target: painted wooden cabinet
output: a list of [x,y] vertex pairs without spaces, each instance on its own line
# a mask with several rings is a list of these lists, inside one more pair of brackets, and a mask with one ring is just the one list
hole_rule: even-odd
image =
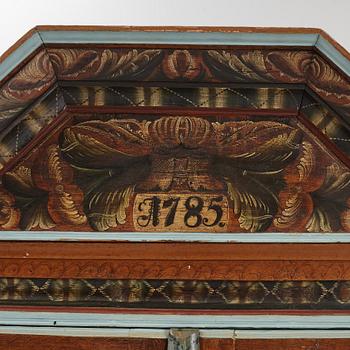
[[349,54],[321,30],[309,29],[218,28],[36,27],[0,58],[0,349],[199,349],[273,350],[288,349],[346,350],[350,348],[350,117]]

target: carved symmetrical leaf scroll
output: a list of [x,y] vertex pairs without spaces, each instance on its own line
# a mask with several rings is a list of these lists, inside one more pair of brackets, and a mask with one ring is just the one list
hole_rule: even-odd
[[50,143],[38,152],[28,165],[21,164],[3,176],[3,213],[2,228],[52,230],[70,229],[103,231],[114,230],[238,232],[292,231],[301,232],[336,232],[348,230],[349,222],[350,172],[333,157],[322,150],[297,124],[267,119],[257,120],[240,119],[220,122],[201,117],[187,116],[173,116],[156,118],[91,120],[71,125],[61,132],[57,141]]
[[350,171],[343,171],[338,164],[332,164],[327,167],[324,181],[320,188],[311,194],[314,204],[314,208],[312,215],[307,224],[307,230],[313,232],[321,231],[322,232],[331,232],[343,228],[348,231],[350,227],[350,211],[348,206],[350,194]]
[[[24,148],[41,129],[46,126],[70,103],[90,103],[95,100],[101,105],[111,102],[105,95],[116,89],[110,89],[109,83],[127,83],[127,90],[131,81],[150,84],[150,89],[163,90],[168,93],[174,83],[183,83],[185,91],[188,87],[187,83],[199,82],[205,90],[218,83],[228,83],[289,84],[298,90],[301,84],[306,85],[344,121],[350,116],[350,94],[348,77],[318,53],[307,48],[303,49],[252,48],[200,49],[153,47],[106,47],[102,45],[98,47],[60,47],[42,48],[22,66],[17,68],[6,77],[0,89],[0,127],[9,133],[0,143],[0,168],[9,163],[19,150]],[[115,94],[120,98],[118,103],[138,106],[146,101],[150,95],[137,99],[133,96],[129,97],[119,91]],[[60,85],[62,81],[69,82],[76,88],[80,88],[84,91],[78,99]],[[89,89],[85,85],[84,81],[107,82],[106,92],[101,93],[102,86],[96,87],[94,92],[86,94]],[[265,104],[251,102],[247,96],[243,96],[230,88],[223,89],[242,97],[243,107],[247,101],[249,106],[258,109]],[[225,107],[220,99],[227,93],[217,92],[218,102],[213,93],[208,100],[210,105]],[[332,133],[336,134],[335,138],[346,139],[342,133],[348,134],[340,124],[335,128],[332,121]],[[302,111],[301,100],[292,96],[289,86],[287,90],[294,109]],[[198,107],[206,106],[203,100],[194,101],[190,98],[176,96],[192,105]],[[32,112],[34,103],[39,110],[39,114]],[[52,106],[53,100],[57,100],[57,106]],[[329,121],[331,117],[327,116],[323,120]],[[171,97],[171,105],[176,104]],[[285,108],[281,102],[279,108]],[[43,108],[48,110],[43,115]],[[32,138],[28,135],[29,127]],[[18,138],[14,143],[13,138]],[[334,140],[337,145],[339,140]]]
[[112,79],[132,77],[134,78],[142,74],[145,70],[149,70],[149,65],[157,58],[161,56],[161,50],[157,49],[150,49],[140,50],[136,49],[114,50],[105,49],[100,51],[81,49],[61,49],[56,50],[51,50],[49,54],[53,67],[60,77],[66,79],[87,79],[92,78],[97,79],[106,76]]
[[53,228],[55,224],[48,212],[48,193],[45,191],[40,189],[34,182],[32,174],[32,170],[23,166],[21,166],[13,171],[7,173],[3,178],[3,183],[5,187],[11,189],[12,194],[15,196],[15,206],[20,212],[20,220],[19,224],[21,228],[26,230],[37,229],[47,230]]

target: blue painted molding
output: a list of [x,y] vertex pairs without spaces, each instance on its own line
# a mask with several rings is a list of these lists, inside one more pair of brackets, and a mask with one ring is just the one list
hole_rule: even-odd
[[318,39],[315,44],[315,47],[327,57],[337,66],[342,70],[349,76],[350,76],[350,61],[345,57],[332,45],[320,35],[319,35]]
[[339,316],[335,315],[300,316],[274,315],[192,315],[130,314],[126,313],[120,314],[78,313],[56,312],[1,311],[0,311],[0,328],[6,326],[74,327],[137,328],[149,328],[160,329],[176,327],[183,327],[225,329],[268,329],[275,330],[280,329],[301,330],[346,329],[350,331],[350,315],[343,315]]
[[33,33],[33,35],[28,39],[7,57],[0,65],[0,80],[7,76],[12,70],[32,53],[42,45],[43,45],[43,41],[38,33]]
[[124,232],[72,232],[50,231],[0,231],[0,241],[5,241],[9,240],[14,241],[98,241],[159,242],[163,241],[178,242],[197,242],[220,243],[315,243],[350,243],[350,233],[343,233],[339,234],[335,233],[227,233],[223,234],[213,233],[194,233],[178,232],[174,233]]
[[100,44],[104,43],[139,44],[161,44],[204,45],[264,45],[273,46],[280,45],[293,46],[297,45],[304,46],[314,46],[318,38],[318,34],[296,34],[274,33],[255,33],[233,32],[192,32],[170,31],[79,31],[44,31],[40,33],[42,38],[45,43],[87,43]]
[[[0,326],[0,334],[12,334],[33,335],[54,336],[77,337],[89,337],[128,338],[139,338],[166,339],[169,333],[169,329],[139,328],[106,328],[88,327],[84,328],[80,327],[55,327],[15,326]],[[226,329],[199,329],[200,337],[208,339],[212,338],[229,339],[316,339],[326,339],[330,338],[335,339],[350,339],[350,332],[347,330],[284,330],[248,330]]]
[[79,31],[45,30],[36,32],[4,60],[0,65],[0,81],[12,70],[42,44],[89,44],[163,44],[204,45],[230,45],[235,46],[239,45],[252,46],[256,45],[263,46],[287,46],[316,47],[341,69],[350,76],[350,61],[345,57],[331,44],[319,34],[315,33],[302,34],[290,33],[265,33],[243,32],[191,32],[169,31],[110,31],[106,30],[102,31]]

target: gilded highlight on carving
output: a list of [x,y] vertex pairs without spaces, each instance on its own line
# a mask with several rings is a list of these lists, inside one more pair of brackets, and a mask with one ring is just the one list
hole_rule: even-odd
[[139,117],[123,115],[76,122],[56,134],[28,158],[3,175],[2,201],[3,213],[1,229],[45,230],[110,231],[203,232],[340,232],[349,230],[350,171],[313,139],[297,121],[286,118],[262,117],[253,119],[237,117],[222,121],[216,121],[209,117],[187,116]]

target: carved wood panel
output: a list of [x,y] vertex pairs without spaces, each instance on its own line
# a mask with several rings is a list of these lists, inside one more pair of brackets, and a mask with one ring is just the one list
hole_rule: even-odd
[[0,259],[0,277],[45,278],[58,278],[62,279],[75,278],[89,279],[93,278],[104,279],[151,279],[214,280],[230,280],[249,281],[253,280],[272,281],[335,280],[339,281],[350,280],[350,261],[316,261],[302,260],[298,261],[288,260],[277,261],[273,260],[261,261],[257,260],[225,261],[193,260],[189,259],[181,260],[145,260],[141,259],[133,260],[82,259],[37,259],[25,258],[21,259]]
[[10,334],[12,335],[0,334],[0,350],[7,350],[70,350],[73,348],[76,350],[91,350],[95,349],[102,350],[166,350],[167,346],[166,339],[142,339],[132,338],[80,337],[48,336],[30,335]]
[[3,175],[1,197],[3,210],[0,222],[2,230],[119,231],[206,232],[347,232],[349,223],[350,171],[339,160],[311,135],[301,123],[292,118],[264,117],[245,118],[241,117],[226,118],[216,122],[212,117],[196,116],[139,116],[135,115],[107,116],[101,115],[94,120],[73,123],[65,126],[48,137],[44,143],[11,170]]
[[[137,350],[166,350],[167,346],[166,339],[109,338],[103,337],[74,337],[52,336],[0,334],[0,350],[71,350],[72,346],[78,350],[90,350],[94,349],[103,350]],[[350,343],[350,339],[235,339],[201,339],[200,342],[201,349],[206,350],[298,350],[348,350]]]
[[82,306],[86,308],[99,307],[146,308],[155,310],[160,308],[171,309],[207,309],[230,310],[350,310],[350,281],[248,281],[226,280],[221,281],[211,280],[148,280],[142,279],[138,280],[62,279],[47,278],[43,279],[8,278],[0,278],[0,305],[9,305],[75,307]]
[[350,346],[350,339],[254,339],[256,340],[248,339],[237,339],[236,342],[236,350],[283,350],[340,350],[347,350]]

